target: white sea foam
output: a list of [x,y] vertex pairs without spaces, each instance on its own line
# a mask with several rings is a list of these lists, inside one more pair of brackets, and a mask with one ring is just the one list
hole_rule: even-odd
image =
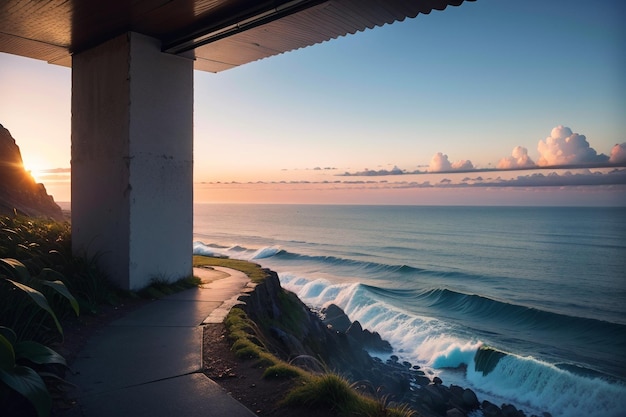
[[457,336],[461,330],[437,319],[408,314],[373,297],[359,284],[336,284],[320,279],[310,281],[292,274],[281,274],[282,285],[295,293],[306,303],[317,308],[333,303],[341,307],[352,320],[358,320],[365,328],[379,332],[381,336],[390,342],[401,359],[430,368],[426,371],[434,375],[445,375],[445,369],[467,366],[467,374],[460,382],[456,376],[454,382],[472,388],[482,397],[495,401],[513,403],[519,408],[529,412],[549,411],[554,417],[572,417],[598,415],[616,417],[626,409],[626,390],[624,386],[612,384],[598,379],[591,379],[571,373],[535,359],[509,354],[500,359],[494,370],[485,376],[474,368],[474,357],[483,342],[473,339],[464,339]]
[[222,255],[219,250],[209,247],[202,242],[196,241],[197,242],[193,242],[193,255],[207,256],[211,256]]
[[269,247],[265,247],[260,249],[253,253],[250,259],[254,260],[255,259],[263,259],[271,257],[275,255],[280,251],[280,247],[276,246],[271,246]]
[[467,379],[475,386],[479,386],[482,391],[503,398],[515,398],[520,404],[528,406],[538,410],[548,410],[555,416],[569,417],[590,416],[599,416],[614,417],[623,416],[626,409],[626,389],[623,385],[613,384],[598,378],[590,378],[576,375],[547,363],[531,358],[526,358],[510,354],[501,358],[493,370],[486,375],[479,371],[475,370],[474,366],[468,366],[467,373]]

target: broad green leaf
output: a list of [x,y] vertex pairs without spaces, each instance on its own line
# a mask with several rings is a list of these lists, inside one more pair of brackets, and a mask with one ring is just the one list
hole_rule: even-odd
[[16,359],[15,352],[13,346],[9,340],[4,336],[0,334],[0,370],[4,370],[8,371],[14,368]]
[[[52,288],[58,293],[67,299],[70,303],[74,311],[77,316],[79,315],[79,306],[78,302],[75,298],[70,292],[62,281],[59,280],[53,281],[42,280],[42,284]],[[53,275],[57,274],[63,276],[59,273],[49,268],[45,268],[42,272],[42,275],[46,270],[45,275],[51,274]]]
[[0,261],[0,266],[4,266],[4,270],[11,274],[10,276],[22,282],[26,282],[30,278],[30,274],[24,264],[19,261],[15,259],[9,258],[2,258]]
[[40,275],[37,277],[43,280],[50,281],[56,280],[57,281],[63,281],[65,278],[63,274],[50,268],[43,268],[41,271]]
[[15,332],[10,328],[4,326],[0,326],[0,335],[4,336],[11,344],[11,345],[15,345],[17,341],[17,336]]
[[54,312],[51,308],[45,296],[40,292],[31,287],[28,286],[10,279],[6,280],[11,283],[23,291],[41,308],[50,314],[53,319],[60,334],[63,335],[63,331],[61,326]]
[[15,366],[11,371],[0,370],[0,381],[19,393],[30,401],[35,408],[39,417],[47,417],[50,413],[52,405],[52,400],[44,382],[40,376],[32,369],[24,366]]
[[67,366],[65,358],[49,347],[33,341],[23,341],[17,343],[15,346],[15,355],[17,359],[26,359],[38,364],[59,364]]

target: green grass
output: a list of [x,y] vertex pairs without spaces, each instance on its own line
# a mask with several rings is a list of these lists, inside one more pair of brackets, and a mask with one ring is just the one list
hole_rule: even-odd
[[320,375],[310,376],[306,381],[289,392],[281,404],[289,407],[304,407],[316,409],[331,409],[340,416],[395,417],[409,417],[415,413],[406,407],[389,407],[384,399],[375,399],[359,394],[347,380],[333,373],[328,373]]
[[288,392],[281,405],[285,407],[297,407],[318,408],[331,410],[340,416],[397,417],[408,417],[413,415],[412,411],[406,407],[389,407],[384,399],[374,399],[358,393],[347,380],[333,373],[327,373],[320,375],[313,374],[279,359],[268,351],[263,341],[264,337],[256,323],[249,319],[244,311],[240,308],[234,307],[224,321],[233,352],[239,359],[256,361],[257,365],[265,367],[263,378],[270,379],[293,379],[295,388]]
[[263,378],[270,379],[282,379],[303,378],[307,377],[305,371],[295,366],[288,364],[284,362],[280,361],[280,362],[270,366],[265,369],[263,376]]
[[246,261],[227,258],[220,258],[195,255],[193,257],[193,263],[194,267],[213,266],[219,266],[234,269],[243,272],[250,278],[253,283],[260,283],[264,281],[268,275],[267,271],[263,269],[260,265]]
[[291,292],[283,291],[278,296],[279,301],[282,314],[281,315],[280,323],[271,323],[294,335],[298,338],[304,337],[302,333],[303,329],[301,323],[306,320],[306,311],[302,308],[302,304],[295,294]]
[[264,366],[269,366],[276,365],[280,360],[269,353],[266,348],[263,335],[255,323],[247,317],[246,313],[241,308],[232,308],[226,318],[224,323],[228,331],[228,337],[231,344],[231,349],[238,358],[243,359],[252,359],[257,361]]
[[198,277],[190,277],[184,278],[175,282],[171,283],[164,279],[153,279],[150,285],[143,289],[137,292],[138,296],[150,299],[157,299],[189,289],[198,287],[202,282]]

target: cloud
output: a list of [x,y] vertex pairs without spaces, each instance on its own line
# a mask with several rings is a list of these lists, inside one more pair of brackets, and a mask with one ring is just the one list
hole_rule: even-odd
[[39,173],[44,174],[54,174],[69,173],[71,172],[71,168],[54,168],[52,169],[46,169],[38,170]]
[[535,166],[535,164],[529,156],[526,148],[521,146],[516,146],[513,150],[511,156],[503,158],[498,162],[497,167],[499,169],[511,169],[526,168],[530,168]]
[[452,165],[452,169],[455,170],[472,170],[475,168],[470,160],[460,160],[455,162]]
[[538,141],[538,151],[540,155],[537,165],[546,166],[604,163],[608,162],[608,157],[603,154],[598,155],[596,151],[590,147],[585,136],[577,133],[573,133],[570,128],[560,125],[552,129],[551,135],[544,140]]
[[398,177],[398,181],[381,181],[360,179],[354,180],[312,181],[292,181],[268,182],[262,181],[245,183],[233,182],[201,183],[209,187],[217,187],[253,189],[257,187],[262,190],[267,188],[299,190],[335,190],[350,189],[354,190],[369,189],[387,190],[396,189],[479,189],[524,188],[528,189],[550,187],[594,187],[598,186],[615,190],[623,195],[626,191],[626,168],[607,168],[595,169],[581,168],[569,170],[552,170],[541,172],[535,172],[506,179],[499,176],[495,178],[479,176],[472,178],[468,176],[459,181],[453,177],[445,177],[439,180],[414,181],[400,180],[407,177],[402,176]]
[[467,160],[460,160],[453,163],[450,163],[447,155],[439,152],[432,157],[430,162],[428,172],[444,172],[458,170],[473,170],[474,167],[471,161]]
[[613,164],[621,164],[626,163],[626,142],[624,143],[614,145],[611,151],[609,162]]
[[451,164],[448,159],[448,156],[438,151],[431,159],[429,166],[429,172],[435,172],[450,171],[452,168]]
[[[378,170],[370,170],[366,168],[364,171],[354,172],[355,173],[346,172],[343,174],[338,175],[341,176],[379,176],[398,175],[402,175],[406,173],[405,171],[394,165],[393,169],[389,170],[384,169]],[[419,173],[417,172],[411,172],[414,173]]]
[[600,172],[592,172],[588,170],[575,173],[568,171],[561,174],[554,172],[548,174],[538,173],[522,176],[498,184],[502,186],[533,187],[544,186],[590,186],[626,184],[626,170],[615,170],[604,174]]

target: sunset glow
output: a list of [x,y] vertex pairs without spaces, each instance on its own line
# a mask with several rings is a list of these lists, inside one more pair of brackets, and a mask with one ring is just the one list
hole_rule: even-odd
[[[604,0],[592,8],[577,2],[544,2],[537,0],[516,4],[482,0],[283,54],[219,73],[195,72],[194,147],[194,176],[197,186],[196,199],[203,201],[268,202],[403,202],[456,201],[466,194],[470,205],[477,201],[526,204],[521,195],[528,195],[528,203],[558,204],[562,195],[571,203],[577,192],[523,193],[518,185],[509,193],[504,187],[445,190],[378,187],[374,184],[336,191],[329,185],[312,185],[352,180],[424,183],[429,178],[370,177],[379,172],[395,170],[403,174],[465,171],[471,177],[481,176],[473,171],[569,166],[624,168],[626,162],[626,84],[623,79],[624,63],[618,59],[625,48],[626,30],[617,16],[623,15],[625,5],[617,0]],[[0,55],[0,122],[10,131],[20,147],[26,166],[59,202],[70,200],[71,99],[71,70],[7,54]],[[599,181],[597,191],[604,197],[591,201],[581,190],[579,204],[625,200],[619,185]],[[594,187],[587,177],[580,183],[566,186]],[[301,184],[271,186],[270,182]],[[224,186],[234,182],[253,185]],[[511,173],[490,173],[494,178]]]

